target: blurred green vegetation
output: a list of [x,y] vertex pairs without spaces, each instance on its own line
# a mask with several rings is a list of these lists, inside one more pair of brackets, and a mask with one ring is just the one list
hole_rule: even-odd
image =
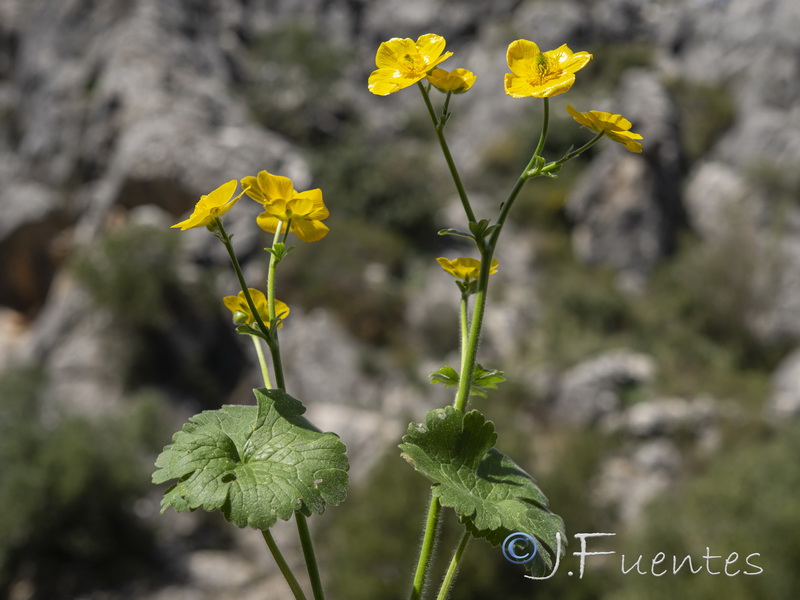
[[684,155],[689,162],[695,162],[706,154],[717,140],[732,123],[735,116],[735,102],[731,94],[724,86],[694,81],[683,78],[676,78],[667,82],[667,88],[673,96],[680,109],[682,132],[682,143]]
[[165,433],[159,423],[158,398],[142,396],[132,400],[125,412],[113,418],[89,420],[58,415],[58,399],[43,396],[44,379],[39,369],[27,367],[8,370],[0,376],[0,462],[3,466],[0,490],[0,595],[4,596],[13,581],[23,581],[32,592],[31,600],[45,600],[78,597],[82,591],[114,587],[135,579],[143,583],[157,577],[162,571],[153,531],[134,511],[136,500],[149,491],[149,458]]
[[753,251],[742,238],[714,249],[687,235],[682,240],[677,254],[654,273],[645,292],[640,295],[625,294],[616,286],[614,273],[602,268],[588,267],[573,260],[568,238],[552,232],[543,236],[538,257],[543,271],[540,293],[544,302],[544,314],[539,328],[531,339],[541,360],[562,368],[593,354],[613,348],[628,347],[651,354],[659,367],[658,390],[664,394],[691,395],[705,393],[752,403],[760,401],[768,391],[768,374],[789,348],[784,343],[762,341],[747,325],[751,316],[763,309],[764,298],[750,291],[749,268]]
[[219,299],[214,294],[213,271],[198,269],[195,282],[178,276],[181,237],[171,230],[142,225],[136,225],[106,233],[91,245],[76,252],[68,266],[78,281],[87,289],[98,309],[109,311],[115,319],[115,339],[125,339],[119,374],[131,391],[156,385],[196,398],[202,407],[217,408],[227,392],[237,381],[244,367],[242,351]]
[[[625,550],[632,556],[643,555],[647,561],[660,552],[681,558],[691,554],[696,569],[702,565],[703,571],[695,575],[685,573],[675,576],[670,572],[662,578],[632,574],[625,577],[624,585],[608,596],[608,600],[631,600],[646,597],[655,600],[682,598],[690,600],[722,597],[733,600],[792,598],[800,596],[800,575],[796,567],[800,551],[800,505],[797,501],[797,491],[800,487],[800,471],[797,467],[797,458],[800,453],[800,431],[795,424],[780,431],[757,439],[733,440],[707,464],[702,475],[681,489],[671,490],[649,508],[646,526],[623,541]],[[700,560],[708,547],[718,559],[710,561]],[[731,557],[730,574],[740,570],[744,572],[731,576],[725,574],[725,559]],[[751,554],[750,563],[764,570],[748,566],[746,561]],[[709,568],[720,575],[709,575]],[[748,577],[744,571],[757,574]],[[667,567],[672,567],[669,557]]]

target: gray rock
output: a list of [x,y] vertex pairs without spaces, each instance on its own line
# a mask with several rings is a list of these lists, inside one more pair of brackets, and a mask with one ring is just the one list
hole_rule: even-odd
[[63,258],[63,239],[58,236],[69,222],[57,195],[46,186],[33,182],[14,181],[4,186],[2,192],[3,217],[0,221],[0,304],[32,315],[44,304],[51,281]]
[[797,420],[800,416],[800,350],[795,350],[782,361],[772,376],[772,391],[765,407],[765,415],[768,420],[777,424],[783,423],[789,420]]
[[593,482],[591,495],[594,503],[610,513],[616,521],[627,527],[634,526],[640,520],[647,505],[673,484],[680,471],[682,460],[680,453],[674,442],[666,439],[655,439],[638,445],[630,449],[626,454],[613,457],[604,462]]
[[625,151],[618,144],[603,140],[604,146],[599,155],[584,172],[567,199],[567,213],[574,222],[573,243],[577,256],[587,263],[612,267],[632,285],[636,286],[645,280],[655,266],[675,248],[677,232],[685,221],[678,185],[683,172],[676,107],[657,77],[648,72],[637,70],[628,73],[622,85],[622,102],[618,108],[600,106],[593,109],[623,114],[634,123],[632,130],[643,135],[643,153],[639,155]]
[[651,356],[626,350],[617,350],[577,364],[563,374],[557,387],[553,409],[553,417],[561,422],[576,426],[589,426],[621,410],[621,394],[625,387],[645,384],[652,380],[656,371],[656,366]]
[[717,420],[717,411],[714,403],[710,398],[700,397],[692,400],[681,398],[665,398],[635,404],[627,409],[622,416],[624,432],[631,436],[641,438],[645,437],[674,436],[682,433],[686,433],[696,436],[715,424]]

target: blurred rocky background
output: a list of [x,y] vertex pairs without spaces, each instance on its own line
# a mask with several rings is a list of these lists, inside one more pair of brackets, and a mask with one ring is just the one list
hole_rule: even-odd
[[[586,576],[532,582],[483,541],[471,544],[454,598],[668,599],[673,598],[786,599],[800,596],[800,469],[800,234],[800,5],[794,0],[386,0],[0,0],[0,579],[0,596],[12,600],[237,599],[290,597],[255,531],[232,531],[218,514],[159,514],[160,490],[148,483],[154,457],[190,414],[226,403],[250,403],[258,377],[249,341],[236,337],[219,297],[237,292],[222,246],[203,230],[171,231],[204,192],[263,169],[293,177],[297,188],[322,187],[330,212],[331,234],[322,242],[300,246],[279,269],[278,295],[293,307],[282,337],[290,392],[302,400],[316,425],[340,433],[350,450],[353,486],[347,502],[314,521],[331,599],[403,599],[414,560],[427,484],[398,458],[397,444],[408,423],[451,398],[427,383],[427,372],[457,360],[457,290],[433,259],[471,251],[435,231],[465,225],[416,90],[379,99],[365,89],[377,45],[385,39],[440,32],[456,55],[446,64],[470,68],[479,76],[474,90],[455,99],[448,135],[479,214],[492,216],[536,144],[540,104],[510,99],[502,91],[506,44],[524,37],[549,50],[563,43],[595,55],[568,95],[554,98],[550,158],[589,138],[565,113],[565,105],[624,113],[644,137],[644,154],[632,155],[608,141],[555,179],[528,184],[500,246],[480,362],[505,371],[509,381],[476,405],[498,423],[501,448],[536,476],[571,532],[617,532],[608,546],[618,557],[590,560]],[[621,575],[618,554],[702,557],[708,547],[717,555],[761,553],[759,577]],[[226,217],[252,285],[264,279],[266,237],[253,226],[257,205],[245,199]],[[291,524],[279,524],[274,533],[293,564],[302,569]],[[455,542],[458,524],[447,522],[440,546],[445,554]]]

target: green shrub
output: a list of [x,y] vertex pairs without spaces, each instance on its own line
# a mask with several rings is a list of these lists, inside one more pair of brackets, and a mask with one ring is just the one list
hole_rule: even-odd
[[135,404],[120,418],[91,422],[75,417],[57,418],[57,400],[42,397],[43,374],[34,368],[8,370],[0,378],[0,463],[4,464],[0,485],[0,596],[14,580],[24,579],[31,588],[34,600],[57,600],[73,598],[82,591],[114,586],[134,578],[144,582],[160,573],[153,531],[133,512],[134,502],[146,492],[148,481],[146,459],[154,450],[153,437],[163,438],[163,433],[157,423],[157,410],[152,402],[144,400]]
[[749,554],[758,553],[750,561],[764,570],[758,575],[708,575],[704,560],[694,561],[695,567],[701,563],[705,570],[695,575],[683,574],[675,576],[670,573],[661,578],[631,574],[622,578],[620,591],[609,596],[607,600],[625,600],[646,597],[653,600],[680,598],[690,599],[723,598],[734,600],[755,600],[798,597],[800,593],[800,576],[796,567],[800,558],[800,537],[794,534],[800,529],[800,505],[797,501],[797,491],[800,487],[800,471],[795,467],[800,453],[800,431],[795,425],[769,439],[733,444],[709,463],[703,475],[684,488],[672,490],[650,508],[646,527],[639,535],[631,536],[624,544],[629,555],[652,557],[659,551],[670,555],[702,557],[708,547],[714,555],[724,557],[710,562],[713,571],[724,571],[724,558],[736,551],[739,555],[738,561],[729,568],[731,573],[739,569],[757,573],[757,569],[748,567],[744,560]]

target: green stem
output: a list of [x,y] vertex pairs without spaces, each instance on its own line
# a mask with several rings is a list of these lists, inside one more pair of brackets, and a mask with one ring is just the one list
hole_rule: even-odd
[[476,218],[472,209],[466,192],[454,161],[444,134],[444,121],[437,118],[435,111],[430,100],[428,92],[422,82],[418,82],[418,86],[422,94],[424,101],[433,124],[438,141],[457,190],[460,199],[466,215],[470,223],[476,222]]
[[314,600],[324,600],[324,594],[319,571],[312,540],[305,515],[298,511],[295,511],[295,518],[308,573],[312,588]]
[[278,567],[288,584],[296,600],[307,600],[305,595],[290,568],[279,549],[274,539],[269,530],[262,530],[262,535]]
[[217,236],[225,246],[249,308],[255,319],[260,331],[267,339],[269,336],[269,330],[260,315],[251,296],[239,262],[234,250],[231,240],[231,236],[228,235],[220,219],[216,217],[215,222],[219,236]]
[[466,353],[466,349],[468,337],[468,293],[462,293],[462,297],[460,305],[460,320],[461,358],[460,373],[463,372],[464,366],[464,358]]
[[459,385],[453,406],[459,410],[464,410],[469,399],[478,346],[486,303],[491,252],[487,252],[482,255],[478,289],[475,298],[475,303],[466,343],[462,345],[462,350],[461,372],[459,376]]
[[481,256],[481,266],[478,281],[476,297],[466,350],[462,357],[462,371],[460,375],[459,386],[454,404],[457,409],[464,410],[468,402],[485,309],[492,258],[501,232],[510,211],[522,188],[529,177],[528,173],[540,159],[547,138],[549,123],[549,99],[544,97],[543,123],[540,137],[535,151],[528,164],[519,177],[507,199],[501,206],[497,222],[488,241],[479,245]]
[[602,131],[588,142],[576,150],[569,153],[560,159],[543,167],[539,172],[542,174],[551,172],[558,169],[565,163],[575,158],[593,146],[603,137],[604,133]]
[[[277,264],[277,260],[273,252],[270,256],[267,284],[268,311],[270,321],[276,318],[275,309],[275,300],[274,289],[275,273]],[[279,240],[283,223],[278,221],[273,241],[273,251]]]
[[[275,331],[271,331],[269,337],[270,341],[268,345],[270,350],[276,382],[277,388],[285,391],[286,389],[281,357],[277,323],[275,326]],[[271,323],[275,323],[276,314],[275,305],[275,273],[278,260],[276,258],[274,253],[271,253],[270,258],[267,283],[267,294],[269,319]],[[273,249],[279,240],[283,223],[278,221],[273,241]]]
[[259,338],[251,335],[251,338],[253,342],[258,359],[265,387],[271,389],[272,387],[271,381],[269,376],[269,372],[262,346]]
[[538,158],[542,154],[548,133],[549,125],[549,98],[545,97],[543,100],[543,123],[538,144],[533,156]]
[[431,493],[431,497],[422,544],[413,581],[413,587],[410,596],[410,600],[420,600],[430,564],[433,554],[436,536],[438,528],[441,506],[437,498]]
[[446,600],[456,576],[459,564],[464,552],[471,537],[469,531],[465,530],[461,540],[454,553],[437,596],[437,600]]

